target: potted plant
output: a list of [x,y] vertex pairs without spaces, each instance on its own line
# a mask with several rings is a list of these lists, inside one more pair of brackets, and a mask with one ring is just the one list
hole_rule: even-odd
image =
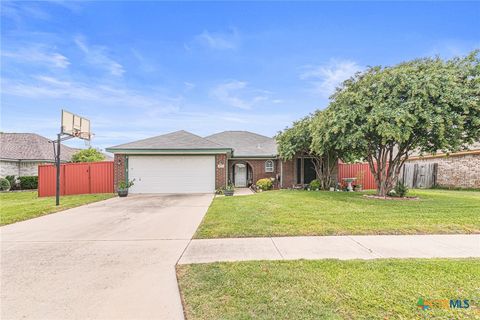
[[226,196],[233,196],[234,192],[234,185],[232,184],[227,185],[224,189],[223,192],[223,194]]
[[123,181],[121,181],[118,186],[117,191],[119,197],[126,197],[128,194],[128,189],[132,186],[134,185],[134,180],[132,181],[127,181],[129,182]]

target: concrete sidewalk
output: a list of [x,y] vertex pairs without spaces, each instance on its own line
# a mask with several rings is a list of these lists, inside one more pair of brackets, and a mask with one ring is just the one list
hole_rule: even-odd
[[357,236],[322,236],[300,237],[243,238],[211,239],[198,239],[192,240],[179,261],[179,264],[202,263],[225,261],[272,260],[315,259],[366,259],[389,258],[457,258],[480,257],[480,234],[470,235],[399,235]]

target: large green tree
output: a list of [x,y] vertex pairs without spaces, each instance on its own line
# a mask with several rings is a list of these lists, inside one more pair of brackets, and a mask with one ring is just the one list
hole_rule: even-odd
[[89,149],[85,149],[77,151],[72,157],[72,162],[90,162],[103,161],[105,158],[104,154],[98,150],[93,148],[87,148]]
[[326,189],[330,187],[332,183],[332,174],[335,168],[337,161],[336,154],[327,148],[323,148],[317,152],[312,149],[312,116],[308,116],[298,121],[294,122],[292,126],[283,130],[276,135],[276,139],[278,147],[278,152],[281,159],[286,160],[291,160],[297,155],[307,155],[312,158],[312,162],[315,168],[316,174],[321,184],[321,189]]
[[478,50],[466,57],[447,60],[436,58],[419,59],[392,67],[372,67],[344,82],[332,97],[329,107],[314,120],[314,127],[312,131],[314,151],[321,153],[324,148],[328,148],[333,144],[351,158],[366,159],[378,185],[377,194],[383,197],[393,188],[403,165],[411,152],[415,150],[422,153],[451,152],[459,150],[480,138],[480,71]]

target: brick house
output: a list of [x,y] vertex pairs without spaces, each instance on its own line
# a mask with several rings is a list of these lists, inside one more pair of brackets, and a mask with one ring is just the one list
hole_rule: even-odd
[[[38,176],[38,164],[54,163],[54,155],[53,146],[49,139],[34,133],[0,133],[0,177],[13,176],[19,177],[24,176]],[[71,148],[62,144],[61,155],[61,161],[66,162],[70,161],[73,154],[80,149]]]
[[255,183],[262,178],[273,178],[275,188],[290,188],[295,185],[308,183],[315,178],[313,167],[308,157],[298,157],[290,161],[283,161],[278,157],[276,143],[273,138],[246,131],[227,131],[203,137],[182,130],[175,132],[107,148],[107,151],[114,153],[115,169],[115,186],[121,181],[134,180],[134,184],[130,189],[130,193],[192,193],[211,192],[232,183],[237,187],[247,187]]
[[440,152],[433,155],[420,155],[417,153],[412,154],[409,158],[406,163],[421,164],[437,164],[436,185],[444,187],[476,188],[480,188],[480,142],[478,142],[469,146],[468,150],[449,154],[442,153]]

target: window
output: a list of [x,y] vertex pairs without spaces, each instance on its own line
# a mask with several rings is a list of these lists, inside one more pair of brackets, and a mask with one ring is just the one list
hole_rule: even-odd
[[273,172],[274,170],[274,162],[271,160],[267,160],[265,163],[265,172]]

